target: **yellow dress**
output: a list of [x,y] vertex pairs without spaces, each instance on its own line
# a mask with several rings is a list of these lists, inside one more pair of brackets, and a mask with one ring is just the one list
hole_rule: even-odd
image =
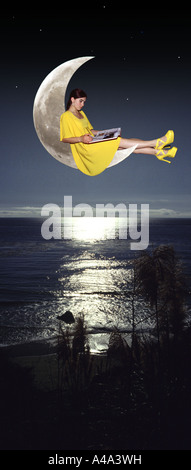
[[[120,137],[116,138],[118,139],[103,142],[99,142],[90,144],[78,143],[74,144],[70,144],[73,156],[76,164],[79,170],[87,175],[94,176],[99,174],[105,170],[111,162],[119,146],[120,141]],[[60,122],[60,140],[62,141],[63,138],[78,137],[88,133],[92,135],[91,129],[93,128],[84,112],[82,110],[81,113],[84,119],[80,119],[75,116],[68,110],[61,115]]]

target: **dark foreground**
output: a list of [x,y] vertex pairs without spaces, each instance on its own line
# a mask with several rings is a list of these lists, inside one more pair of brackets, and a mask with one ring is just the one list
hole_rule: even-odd
[[83,337],[83,351],[77,352],[76,346],[71,346],[66,334],[61,339],[57,351],[53,354],[13,357],[14,349],[8,354],[2,351],[0,364],[1,384],[1,395],[0,408],[1,418],[0,441],[1,449],[32,450],[121,450],[135,449],[152,450],[185,450],[191,448],[190,430],[191,426],[191,331],[187,328],[177,345],[172,341],[160,347],[159,353],[157,342],[153,340],[141,341],[135,337],[131,349],[116,330],[111,336],[107,355],[103,357],[91,356],[88,349],[88,344]]

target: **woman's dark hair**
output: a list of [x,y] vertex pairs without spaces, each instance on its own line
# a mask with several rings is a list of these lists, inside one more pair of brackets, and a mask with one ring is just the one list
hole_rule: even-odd
[[87,98],[87,94],[81,89],[77,88],[73,90],[72,90],[70,94],[68,102],[66,107],[67,111],[71,105],[71,98],[73,97],[75,99],[85,97]]

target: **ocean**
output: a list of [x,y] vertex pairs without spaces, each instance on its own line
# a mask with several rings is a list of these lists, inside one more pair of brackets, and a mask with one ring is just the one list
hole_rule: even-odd
[[[41,234],[42,218],[0,218],[0,250],[1,254],[0,275],[0,346],[6,346],[38,341],[53,344],[57,339],[60,322],[63,328],[69,328],[72,332],[73,325],[67,325],[56,317],[70,310],[76,319],[83,314],[89,337],[91,351],[95,353],[103,353],[107,347],[110,332],[116,327],[128,336],[132,328],[132,321],[131,298],[133,275],[132,270],[132,260],[140,255],[140,251],[131,251],[130,246],[131,239],[120,239],[116,236],[112,238],[107,237],[109,227],[107,218],[99,219],[77,218],[73,226],[73,239],[55,239],[45,240]],[[173,245],[177,255],[183,264],[184,271],[187,277],[189,289],[191,285],[191,219],[151,219],[149,229],[150,233],[148,251],[161,244]],[[146,320],[146,313],[148,309],[143,300],[137,298],[135,306],[136,318],[136,327],[138,332],[146,332],[152,325],[150,319]]]

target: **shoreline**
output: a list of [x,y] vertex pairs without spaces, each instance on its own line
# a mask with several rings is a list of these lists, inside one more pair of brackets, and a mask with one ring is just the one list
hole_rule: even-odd
[[[25,342],[22,342],[10,344],[0,344],[0,354],[9,357],[37,356],[57,354],[58,349],[58,337],[54,337],[47,339],[39,339],[29,340]],[[109,342],[108,340],[112,332],[116,330],[112,327],[109,331],[104,331],[104,329],[97,331],[87,330],[87,335],[89,343],[91,356],[105,356],[107,353]],[[132,331],[128,328],[124,328],[126,329],[118,330],[119,334],[123,335],[129,346],[131,345]],[[141,337],[142,335],[147,336],[147,335],[155,337],[153,333],[153,327],[147,327],[143,330],[142,328],[136,330],[136,334]],[[72,337],[74,333],[70,332],[70,336]],[[96,341],[93,339],[96,338]]]
[[6,356],[10,358],[13,357],[26,357],[45,356],[53,354],[57,352],[57,344],[51,344],[51,341],[44,340],[33,340],[35,341],[30,341],[23,343],[17,343],[10,345],[0,345],[0,350],[1,354]]
[[[60,380],[63,375],[62,371],[63,367],[62,358],[59,362],[58,347],[58,343],[51,344],[46,341],[43,342],[37,341],[32,342],[12,345],[8,346],[0,347],[1,355],[1,363],[5,362],[8,371],[12,366],[20,369],[21,373],[29,372],[34,386],[39,392],[58,392],[60,385]],[[89,361],[90,359],[92,368],[91,375],[92,379],[97,373],[99,367],[105,369],[107,362],[107,351],[97,354],[90,351]],[[67,384],[63,387],[65,391],[69,390]]]

